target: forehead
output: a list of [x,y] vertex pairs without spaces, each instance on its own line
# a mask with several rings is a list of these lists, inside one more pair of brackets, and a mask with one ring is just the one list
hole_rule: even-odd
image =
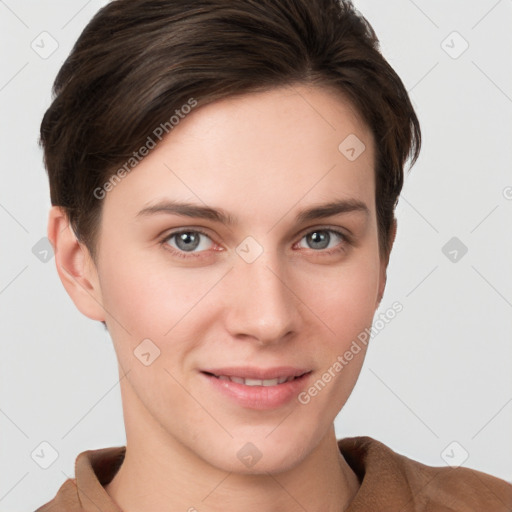
[[358,199],[366,202],[370,210],[374,210],[374,140],[371,132],[349,102],[333,91],[317,87],[293,86],[263,92],[231,97],[198,107],[182,118],[167,136],[106,195],[104,207],[106,215],[115,214],[122,207],[124,216],[134,217],[140,209],[165,198],[184,200],[220,207],[248,220],[256,218],[265,222],[273,222],[296,205],[342,199]]

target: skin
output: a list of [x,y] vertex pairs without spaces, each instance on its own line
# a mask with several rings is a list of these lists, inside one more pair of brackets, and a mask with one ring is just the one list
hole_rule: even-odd
[[[262,368],[285,365],[310,368],[308,386],[313,384],[371,323],[385,288],[387,259],[379,255],[374,176],[374,142],[372,134],[343,97],[331,90],[299,85],[221,100],[193,110],[154,150],[105,196],[95,262],[74,236],[60,207],[51,208],[47,233],[56,250],[56,263],[60,278],[80,312],[93,319],[106,321],[118,358],[127,444],[126,460],[106,490],[119,506],[128,512],[189,510],[210,511],[293,511],[300,505],[307,510],[344,511],[359,489],[358,479],[337,449],[333,422],[354,388],[364,359],[366,346],[305,406],[294,399],[279,407],[261,411],[243,407],[215,389],[199,370],[206,367],[255,366]],[[164,213],[137,216],[139,211],[166,198],[223,209],[238,220],[234,225]],[[353,199],[363,202],[369,211],[353,211],[297,224],[295,216],[302,209],[340,199]],[[193,248],[194,257],[168,235],[182,228],[204,230],[199,247]],[[357,159],[351,162],[337,148],[349,134],[355,134],[367,147]],[[138,345],[148,337],[160,349],[160,355],[147,367],[133,354]],[[250,264],[235,250],[250,235],[264,251]],[[236,454],[249,441],[263,454],[255,465],[247,468]],[[350,236],[344,239],[331,232],[328,248],[317,247],[308,235],[329,228]]]

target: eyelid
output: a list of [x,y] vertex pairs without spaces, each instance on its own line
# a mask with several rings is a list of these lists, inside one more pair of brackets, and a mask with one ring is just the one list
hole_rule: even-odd
[[173,236],[183,233],[191,232],[203,234],[205,236],[214,241],[212,237],[205,228],[193,226],[186,226],[184,227],[174,228],[170,230],[166,230],[160,235],[157,237],[162,241],[167,240]]
[[339,234],[349,241],[353,236],[350,230],[346,228],[340,226],[328,225],[314,225],[306,228],[300,232],[298,236],[302,238],[308,234],[317,231],[331,231]]
[[294,246],[298,244],[309,234],[317,232],[326,231],[334,234],[340,238],[340,242],[332,248],[318,250],[305,248],[299,248],[299,251],[303,251],[310,252],[314,255],[320,257],[328,257],[347,250],[348,246],[353,245],[353,239],[351,235],[346,234],[344,229],[338,226],[325,226],[317,227],[313,226],[308,228],[299,235],[298,241],[294,243]]

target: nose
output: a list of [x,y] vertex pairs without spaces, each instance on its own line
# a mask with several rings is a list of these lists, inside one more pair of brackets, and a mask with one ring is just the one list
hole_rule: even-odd
[[248,263],[239,258],[229,276],[229,280],[226,284],[229,288],[226,292],[227,299],[226,308],[227,312],[226,319],[227,329],[234,338],[252,339],[262,345],[276,344],[290,338],[299,331],[301,319],[299,309],[300,301],[293,291],[293,285],[288,274],[276,257],[263,253],[255,262]]

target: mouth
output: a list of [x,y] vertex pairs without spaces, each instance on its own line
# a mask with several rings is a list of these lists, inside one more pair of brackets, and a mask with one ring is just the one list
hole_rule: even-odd
[[246,409],[261,410],[273,410],[291,403],[308,384],[312,373],[311,369],[281,366],[272,368],[240,367],[218,368],[209,368],[200,371],[209,387],[213,392]]

